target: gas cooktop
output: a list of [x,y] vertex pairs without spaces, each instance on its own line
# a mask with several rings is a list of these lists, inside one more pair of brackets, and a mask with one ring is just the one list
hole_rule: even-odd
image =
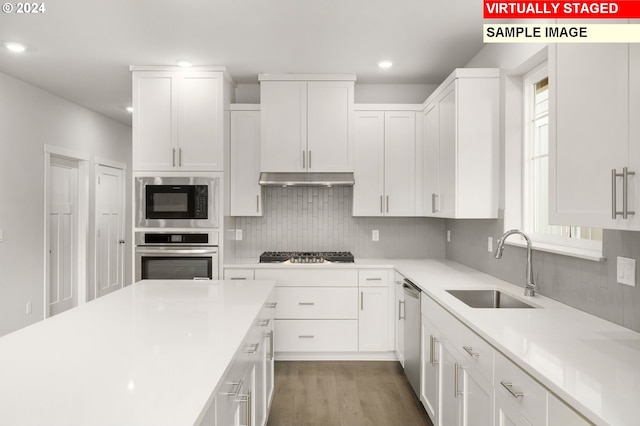
[[327,262],[334,263],[354,263],[354,257],[352,253],[348,252],[264,252],[260,257],[260,263],[323,263]]

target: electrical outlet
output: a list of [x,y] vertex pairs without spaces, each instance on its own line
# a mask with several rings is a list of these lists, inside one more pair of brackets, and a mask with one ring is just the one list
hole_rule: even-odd
[[243,239],[243,231],[242,229],[238,229],[234,232],[236,232],[235,239],[238,241],[242,241]]
[[617,256],[617,282],[621,284],[632,286],[636,286],[636,260],[628,258],[621,257]]
[[493,239],[492,237],[488,237],[487,246],[487,250],[492,253],[493,251]]
[[32,311],[32,302],[27,302],[26,305],[26,315],[30,315]]
[[372,230],[372,241],[379,241],[379,230]]
[[446,240],[447,242],[451,242],[451,231],[449,230],[447,230],[446,235]]

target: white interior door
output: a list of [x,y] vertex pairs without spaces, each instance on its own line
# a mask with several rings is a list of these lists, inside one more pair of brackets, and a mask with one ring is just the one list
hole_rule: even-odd
[[95,280],[96,298],[104,295],[123,287],[124,277],[124,198],[123,191],[124,173],[121,169],[99,165],[96,168],[96,275]]
[[78,230],[78,162],[63,158],[52,156],[49,164],[48,207],[49,258],[48,279],[48,296],[49,314],[54,315],[76,306],[78,302],[78,250],[77,246]]

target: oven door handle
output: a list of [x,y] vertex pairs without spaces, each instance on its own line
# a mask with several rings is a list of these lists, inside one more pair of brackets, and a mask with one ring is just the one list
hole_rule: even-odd
[[184,248],[180,249],[174,248],[169,248],[155,247],[153,248],[136,248],[136,253],[141,254],[148,254],[161,255],[172,254],[179,255],[202,254],[218,254],[218,248],[190,248],[188,249]]

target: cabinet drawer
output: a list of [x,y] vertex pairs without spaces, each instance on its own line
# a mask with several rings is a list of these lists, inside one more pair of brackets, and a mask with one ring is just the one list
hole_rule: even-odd
[[463,324],[431,298],[423,292],[421,295],[421,314],[431,321],[438,331],[457,348],[459,346],[459,331],[462,326],[463,328]]
[[276,298],[277,302],[276,313],[276,318],[283,319],[358,319],[358,289],[354,287],[276,287]]
[[542,386],[526,373],[501,354],[496,352],[495,355],[495,376],[494,385],[496,393],[500,395],[513,406],[533,425],[542,425],[546,424],[546,404],[547,392]]
[[275,320],[275,352],[286,352],[351,351],[358,351],[358,320]]
[[465,365],[473,366],[488,382],[493,384],[494,350],[492,346],[470,329],[460,323],[460,327],[457,344],[457,349],[462,355],[465,361]]
[[254,269],[224,269],[224,280],[254,280]]
[[255,269],[255,279],[260,280],[272,280],[276,281],[276,286],[282,287],[283,286],[331,286],[335,287],[354,286],[358,286],[358,270],[351,270],[303,269]]
[[359,270],[358,275],[358,282],[360,287],[365,286],[369,287],[376,286],[388,286],[389,275],[390,271],[385,269],[380,270],[374,269],[366,270]]

